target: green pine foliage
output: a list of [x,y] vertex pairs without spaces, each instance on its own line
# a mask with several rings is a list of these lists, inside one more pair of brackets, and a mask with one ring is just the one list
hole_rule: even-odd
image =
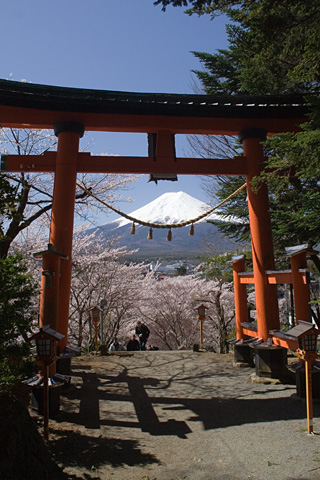
[[0,260],[0,364],[0,392],[1,394],[10,392],[24,375],[29,372],[30,362],[28,357],[29,353],[29,344],[25,342],[27,333],[30,329],[32,321],[32,297],[35,291],[34,283],[31,277],[28,273],[22,259],[21,255],[9,256],[6,259]]
[[[238,255],[234,253],[228,253],[211,257],[204,258],[203,269],[203,273],[206,278],[217,281],[221,284],[226,283],[233,283],[233,266],[232,259]],[[244,256],[246,260],[246,269],[250,271],[252,268],[252,256],[251,251],[244,251],[239,253],[239,254]]]
[[205,92],[210,95],[232,95],[237,93],[241,89],[238,72],[238,61],[236,56],[234,56],[232,51],[220,49],[217,54],[212,54],[201,52],[192,52],[195,57],[199,59],[205,70],[192,70],[197,76],[201,83]]
[[[206,91],[212,89],[217,91],[226,86],[225,93],[271,94],[305,92],[319,92],[320,68],[320,4],[318,0],[313,2],[306,2],[302,0],[288,0],[280,1],[268,0],[244,1],[236,2],[226,1],[199,2],[202,6],[194,6],[188,13],[195,13],[199,15],[208,14],[214,17],[222,12],[229,17],[230,22],[227,26],[229,50],[218,50],[219,54],[196,53],[206,70],[210,72],[210,76],[206,76],[200,73],[201,80]],[[229,89],[230,82],[235,88]]]
[[218,255],[204,259],[204,274],[206,278],[216,280],[222,283],[226,283],[232,282],[233,278],[233,273],[232,264],[231,260],[234,254],[226,254],[222,255]]
[[[164,11],[169,5],[183,7],[190,7],[186,14],[209,15],[212,19],[222,14],[227,16],[230,20],[227,30],[230,47],[228,51],[220,51],[220,55],[213,55],[212,61],[219,68],[232,57],[234,70],[232,76],[236,72],[236,78],[240,86],[239,92],[247,92],[253,94],[319,91],[320,69],[320,5],[319,0],[308,2],[304,0],[197,0],[157,0],[155,4],[161,4]],[[202,60],[208,62],[208,53]],[[228,73],[225,81],[231,78]],[[219,70],[223,73],[223,68]]]
[[[219,95],[256,95],[306,93],[310,105],[309,120],[303,125],[300,133],[296,134],[288,133],[269,138],[265,144],[265,151],[268,158],[264,172],[252,184],[257,190],[263,181],[268,183],[270,198],[270,209],[276,256],[284,253],[285,247],[305,243],[318,244],[320,237],[319,202],[320,166],[320,1],[306,2],[302,0],[284,0],[280,1],[268,0],[237,1],[229,0],[202,0],[183,2],[166,0],[161,2],[164,8],[169,5],[189,7],[188,14],[209,15],[213,19],[222,13],[230,19],[227,28],[229,49],[219,50],[215,53],[193,52],[204,68],[195,71],[204,91],[208,94]],[[240,224],[226,223],[217,223],[220,230],[227,235],[247,242],[250,237],[247,206],[244,191],[219,209],[224,219],[231,215],[236,216],[244,222]],[[218,198],[223,199],[238,187],[244,179],[227,177],[218,179]]]
[[6,215],[10,219],[12,219],[13,213],[15,210],[15,200],[16,190],[4,176],[0,174],[0,234],[1,236],[4,217],[2,216]]

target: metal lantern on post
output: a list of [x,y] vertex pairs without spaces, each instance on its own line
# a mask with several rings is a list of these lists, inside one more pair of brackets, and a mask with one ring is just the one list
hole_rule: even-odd
[[42,368],[44,382],[43,391],[43,406],[44,428],[44,436],[47,441],[48,439],[48,429],[49,407],[49,387],[48,382],[50,365],[54,364],[57,358],[57,343],[65,336],[52,329],[48,325],[42,327],[39,331],[30,337],[27,341],[35,341],[37,353],[36,361]]
[[312,323],[303,321],[300,320],[297,326],[289,330],[286,334],[297,339],[298,343],[298,349],[296,354],[300,360],[304,361],[305,365],[306,389],[307,418],[308,424],[308,432],[309,434],[313,433],[313,414],[312,391],[312,366],[318,356],[317,351],[317,338],[319,331]]
[[208,307],[202,304],[199,304],[194,308],[197,312],[197,317],[200,322],[200,350],[203,350],[203,321],[205,320],[205,316],[206,312],[205,312]]
[[102,311],[100,307],[96,306],[89,310],[91,313],[91,318],[93,322],[95,331],[95,344],[96,354],[98,351],[98,326],[100,322],[101,311]]
[[316,353],[317,349],[317,333],[308,333],[310,334],[306,334],[302,337],[298,338],[299,349],[297,351],[301,353],[302,359],[306,354],[310,355],[312,353]]

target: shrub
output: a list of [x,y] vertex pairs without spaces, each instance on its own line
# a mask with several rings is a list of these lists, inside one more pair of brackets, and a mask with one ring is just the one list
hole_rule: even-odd
[[35,286],[32,277],[28,272],[21,255],[18,254],[9,256],[5,259],[0,259],[0,393],[8,392],[12,391],[21,378],[31,372],[31,360],[29,356],[30,348],[26,342],[27,334],[30,330],[33,318],[32,300],[35,290]]

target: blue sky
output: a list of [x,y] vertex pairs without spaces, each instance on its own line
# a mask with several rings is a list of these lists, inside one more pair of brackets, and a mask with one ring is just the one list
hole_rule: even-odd
[[[190,17],[183,13],[183,9],[170,7],[163,13],[160,6],[155,7],[152,0],[56,0],[52,2],[45,0],[1,0],[1,26],[2,48],[0,67],[0,78],[12,78],[17,81],[24,79],[28,82],[71,87],[138,92],[193,93],[194,78],[191,69],[201,69],[200,62],[189,52],[194,51],[212,52],[227,46],[224,19],[219,18],[211,22],[208,17]],[[127,193],[135,203],[119,205],[126,212],[139,208],[167,191],[183,191],[203,201],[208,200],[201,187],[201,182],[197,177],[183,176],[176,182],[147,183],[146,176],[139,180]],[[103,153],[126,155],[147,155],[147,140],[145,135],[100,133],[95,135],[90,132],[85,140],[91,143],[90,151],[94,154]],[[185,138],[177,138],[177,156],[191,156]],[[115,218],[111,215],[106,221]]]

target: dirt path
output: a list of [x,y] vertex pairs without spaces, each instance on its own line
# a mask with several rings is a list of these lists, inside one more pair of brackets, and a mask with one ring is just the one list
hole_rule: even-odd
[[[305,403],[295,396],[295,385],[256,384],[251,381],[252,369],[233,367],[232,355],[223,356],[211,353],[184,352],[141,352],[103,357],[78,357],[72,361],[72,385],[62,391],[61,415],[50,421],[50,445],[55,458],[69,479],[106,480],[241,480],[246,479],[307,480],[320,479],[320,435],[307,435]],[[320,433],[320,405],[314,404],[315,431]]]

